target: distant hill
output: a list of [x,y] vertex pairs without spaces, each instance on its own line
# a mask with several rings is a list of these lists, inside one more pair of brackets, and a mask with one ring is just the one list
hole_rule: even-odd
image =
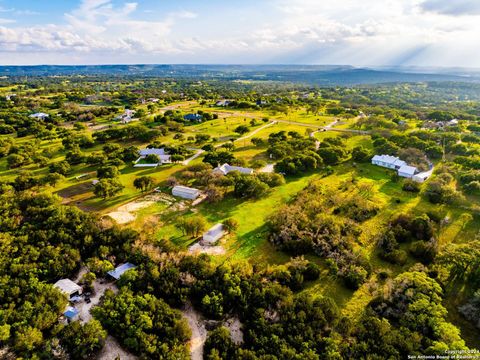
[[357,68],[351,66],[301,65],[74,65],[70,66],[62,65],[40,65],[38,66],[0,66],[0,76],[69,76],[82,75],[137,76],[174,78],[188,78],[211,79],[279,81],[301,83],[316,85],[342,85],[373,84],[395,82],[440,82],[445,81],[480,82],[480,72],[469,73],[456,71],[451,73],[439,70],[436,72],[430,69],[424,72],[405,68],[381,68],[377,69]]

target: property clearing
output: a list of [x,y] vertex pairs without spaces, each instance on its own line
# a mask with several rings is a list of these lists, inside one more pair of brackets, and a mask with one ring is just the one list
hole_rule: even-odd
[[136,213],[140,210],[151,206],[158,202],[163,202],[169,205],[173,204],[175,201],[175,199],[169,195],[164,193],[156,193],[147,195],[137,200],[133,201],[121,206],[114,211],[106,214],[114,220],[119,224],[126,224],[135,220],[136,218]]

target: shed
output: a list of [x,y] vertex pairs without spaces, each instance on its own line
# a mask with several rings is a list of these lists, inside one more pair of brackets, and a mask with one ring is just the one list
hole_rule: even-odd
[[197,189],[187,187],[183,186],[175,186],[172,190],[172,195],[186,199],[194,200],[195,199],[200,195],[200,191]]
[[82,293],[82,288],[77,284],[69,279],[61,279],[56,282],[53,286],[58,289],[69,297],[69,299]]
[[118,280],[126,271],[137,268],[136,267],[136,266],[130,263],[125,263],[118,266],[113,270],[108,272],[108,276],[109,275],[115,279]]
[[201,243],[203,244],[201,245],[212,245],[218,241],[220,239],[226,234],[223,224],[219,223],[210,228],[207,232],[203,234]]

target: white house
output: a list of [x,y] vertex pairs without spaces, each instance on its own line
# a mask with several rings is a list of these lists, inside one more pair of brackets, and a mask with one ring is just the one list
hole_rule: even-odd
[[81,295],[82,291],[82,288],[77,284],[69,279],[61,279],[56,282],[53,286],[58,289],[63,293],[67,295],[70,299],[75,296]]
[[212,245],[214,244],[226,234],[223,224],[219,223],[210,228],[207,232],[203,233],[202,239],[201,241],[202,245]]
[[5,98],[7,101],[11,101],[13,97],[15,97],[18,95],[14,94],[7,94],[5,97]]
[[215,105],[221,107],[225,107],[229,105],[230,105],[231,101],[229,100],[220,100],[218,101],[217,101]]
[[408,178],[412,178],[417,171],[418,171],[416,167],[410,166],[404,161],[399,159],[398,157],[387,155],[376,155],[371,159],[372,164],[391,169],[398,171],[398,175],[402,177]]
[[412,166],[406,165],[402,165],[398,170],[398,175],[402,177],[408,178],[412,178],[415,173],[417,172],[417,168]]
[[407,165],[406,162],[401,160],[397,157],[388,155],[376,155],[371,159],[372,164],[392,169],[397,169],[397,170],[401,167],[405,165]]
[[183,186],[175,186],[172,190],[172,195],[175,196],[187,199],[193,200],[197,198],[200,194],[200,190]]
[[249,175],[253,174],[254,170],[250,168],[246,168],[237,166],[232,166],[226,163],[222,165],[213,169],[213,172],[223,174],[221,175],[226,175],[230,172],[235,171],[237,171],[243,174],[249,174]]
[[458,119],[453,119],[447,122],[447,126],[454,126],[458,125],[459,122]]
[[134,116],[136,112],[135,110],[126,109],[123,114],[115,118],[118,120],[120,120],[121,123],[126,124],[132,121]]
[[42,112],[38,112],[40,113],[36,113],[29,115],[30,118],[41,119],[39,120],[44,120],[49,117],[49,114],[44,113]]
[[[146,148],[139,151],[140,156],[134,163],[134,167],[155,167],[162,164],[171,163],[171,155],[167,154],[163,148]],[[138,163],[143,159],[144,159],[149,155],[155,155],[159,158],[159,162],[157,163],[148,164]]]

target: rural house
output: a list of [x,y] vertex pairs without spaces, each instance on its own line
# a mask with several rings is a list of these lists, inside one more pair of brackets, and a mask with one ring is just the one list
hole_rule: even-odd
[[[139,151],[140,156],[134,163],[134,167],[155,167],[162,164],[171,163],[171,156],[165,152],[166,151],[162,148],[146,148]],[[159,158],[159,162],[155,163],[142,163],[141,161],[145,159],[148,155],[155,155]]]
[[42,112],[38,112],[40,113],[35,113],[28,116],[31,118],[36,118],[34,119],[44,120],[49,117],[49,114],[47,114]]
[[254,170],[250,168],[241,167],[237,166],[232,166],[226,163],[222,165],[213,169],[213,172],[223,174],[221,175],[226,175],[230,172],[235,171],[237,171],[243,174],[249,174],[249,175],[253,174]]
[[371,160],[372,164],[387,168],[392,169],[398,170],[401,166],[407,165],[405,161],[400,160],[398,157],[387,155],[376,155]]
[[172,190],[172,195],[174,196],[192,200],[196,199],[200,194],[200,190],[183,186],[175,186]]
[[409,166],[405,161],[401,160],[397,157],[388,155],[375,155],[371,161],[372,164],[390,169],[397,170],[399,176],[407,178],[412,178],[414,174],[418,171],[416,167]]

